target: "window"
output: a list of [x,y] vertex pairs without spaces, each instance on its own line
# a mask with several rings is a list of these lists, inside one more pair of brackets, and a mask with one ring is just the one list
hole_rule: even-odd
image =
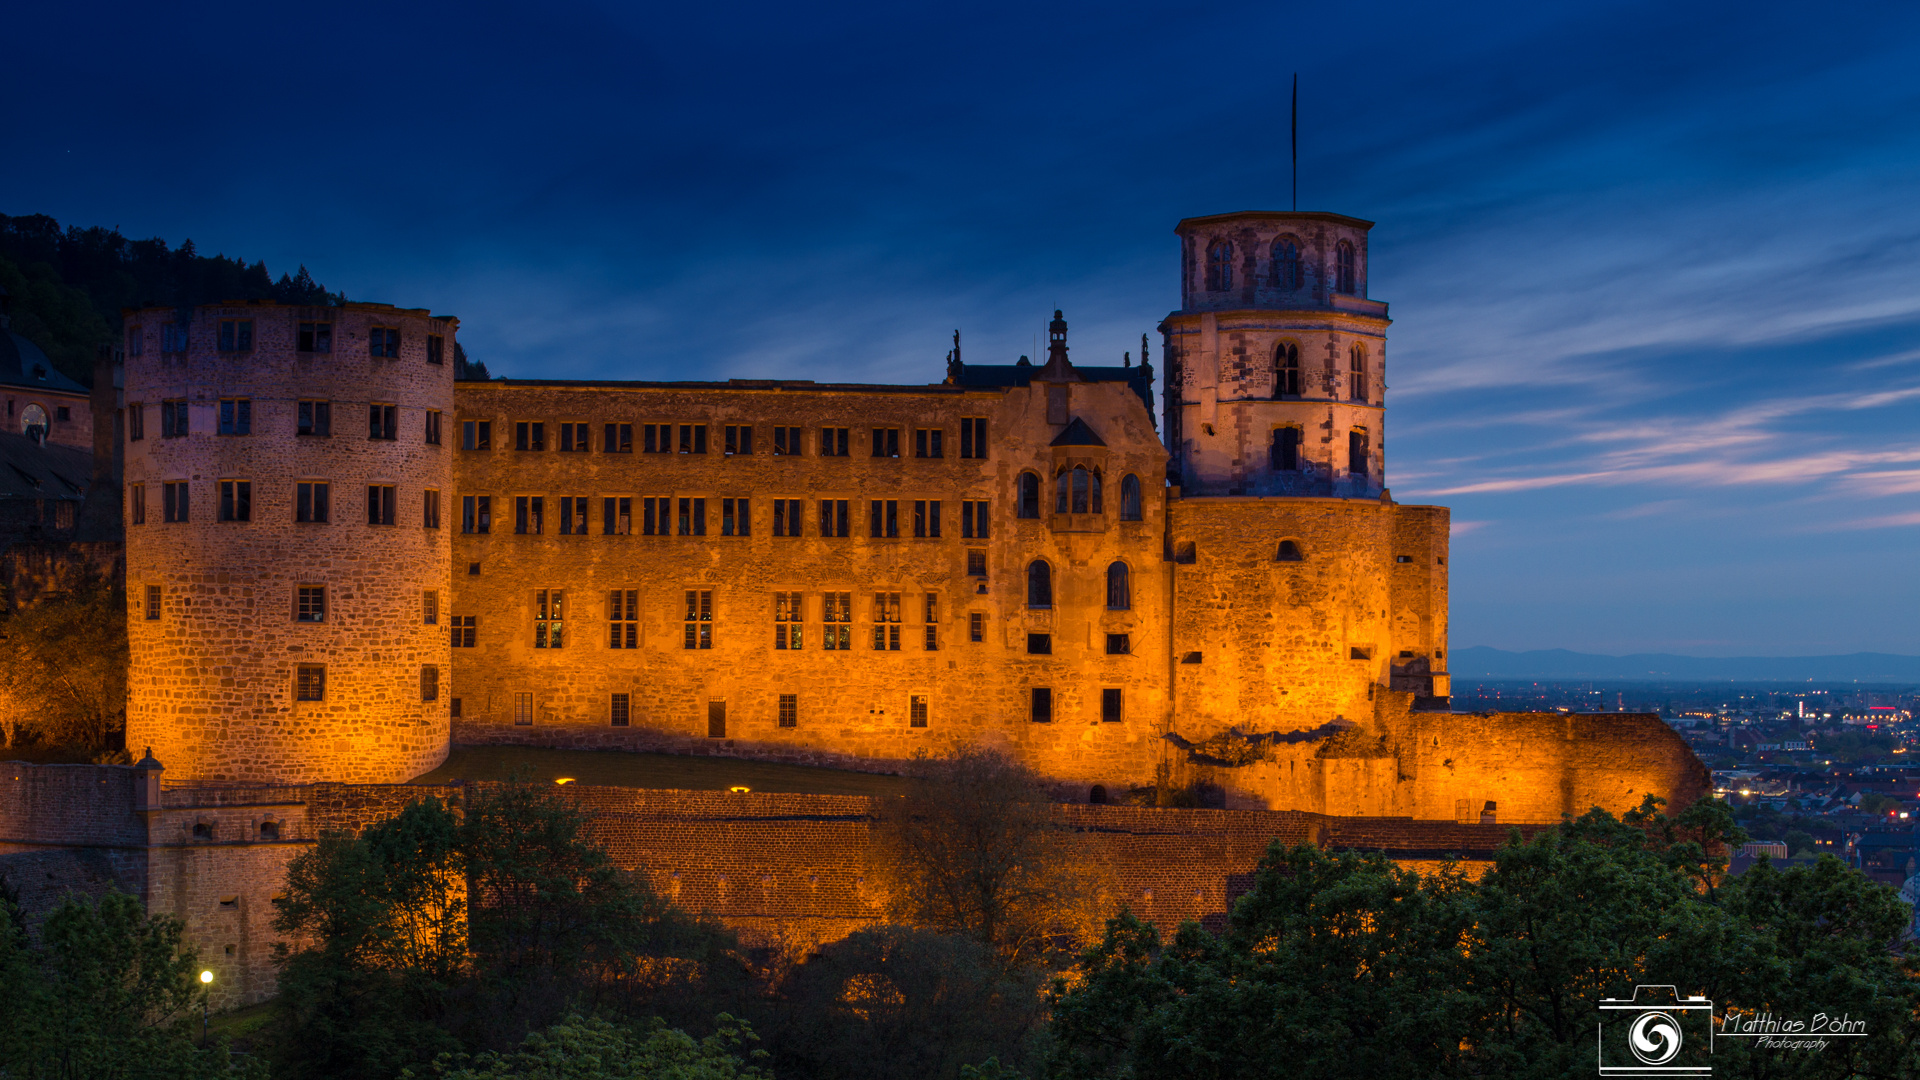
[[317,623],[324,622],[326,614],[326,586],[298,586],[296,590],[294,620],[298,622]]
[[724,700],[708,699],[708,738],[726,738],[726,704]]
[[926,694],[909,695],[909,722],[911,728],[924,728],[928,726],[928,699]]
[[1369,400],[1368,353],[1364,344],[1355,341],[1350,348],[1350,395],[1353,400],[1364,401]]
[[642,525],[641,534],[648,536],[665,536],[671,534],[673,516],[671,499],[666,497],[642,497]]
[[1288,397],[1302,395],[1302,383],[1298,344],[1289,342],[1283,342],[1276,346],[1275,359],[1275,388],[1274,393],[1276,397]]
[[141,441],[144,437],[144,405],[136,403],[127,406],[126,413],[128,428],[128,441]]
[[1141,521],[1143,517],[1143,504],[1141,486],[1137,476],[1128,473],[1122,480],[1120,517],[1121,521]]
[[819,456],[826,457],[849,457],[849,428],[822,428]]
[[1126,633],[1110,633],[1105,635],[1106,639],[1106,654],[1111,655],[1129,655],[1131,652],[1130,635]]
[[1076,466],[1058,477],[1056,481],[1056,513],[1097,514],[1102,513],[1101,487],[1098,475],[1081,466]]
[[1349,431],[1348,460],[1348,471],[1355,476],[1367,476],[1369,472],[1369,437],[1366,429],[1356,428]]
[[1129,610],[1131,606],[1130,601],[1130,583],[1128,566],[1122,562],[1114,562],[1108,567],[1106,605],[1109,610]]
[[1029,564],[1027,575],[1027,604],[1028,608],[1043,609],[1052,608],[1052,598],[1051,573],[1049,564],[1042,560],[1036,560]]
[[251,403],[249,398],[221,398],[219,402],[218,434],[225,436],[250,435]]
[[534,721],[534,709],[533,694],[529,692],[514,692],[514,725],[519,726],[531,726]]
[[638,649],[638,624],[637,590],[622,590],[616,589],[609,592],[608,615],[609,619],[609,647],[613,649]]
[[560,502],[560,535],[575,535],[584,536],[588,534],[589,498],[582,496],[577,497],[561,497]]
[[632,530],[632,499],[628,497],[605,497],[603,501],[603,535],[629,535]]
[[158,585],[150,585],[146,587],[144,616],[146,620],[157,620],[161,619],[162,601],[162,587]]
[[564,590],[536,590],[534,597],[534,636],[533,647],[537,649],[558,649],[564,647],[565,640],[564,603]]
[[774,427],[773,456],[802,456],[802,429],[798,427]]
[[984,643],[985,629],[985,614],[980,612],[970,612],[969,617],[969,642],[974,643]]
[[797,694],[779,694],[777,700],[777,726],[783,728],[793,728],[797,726]]
[[750,500],[743,498],[728,498],[722,500],[722,525],[721,536],[750,536]]
[[367,489],[367,510],[368,524],[374,526],[395,524],[396,512],[396,488],[391,485],[369,485]]
[[462,421],[462,450],[491,450],[491,421]]
[[397,406],[392,404],[372,403],[369,407],[369,440],[396,440],[398,436]]
[[572,452],[585,453],[590,451],[589,425],[585,423],[567,422],[559,424],[559,451],[564,452]]
[[427,359],[430,364],[439,365],[444,365],[444,337],[440,335],[428,335],[426,339],[427,343]]
[[1275,558],[1276,561],[1303,561],[1304,557],[1302,550],[1296,541],[1290,539],[1280,540]]
[[633,425],[628,423],[609,423],[604,425],[603,434],[603,453],[633,453]]
[[163,521],[169,523],[181,523],[190,521],[190,503],[188,482],[163,482]]
[[399,347],[400,331],[396,328],[374,327],[369,330],[370,356],[378,358],[397,358]]
[[322,665],[296,664],[295,683],[295,701],[323,701],[325,696],[325,667]]
[[439,612],[439,595],[438,590],[423,590],[422,599],[423,625],[437,625]]
[[925,651],[937,651],[939,647],[938,642],[938,597],[936,593],[924,593],[924,632],[923,647]]
[[296,345],[297,351],[307,353],[331,353],[332,326],[331,322],[303,322],[298,324]]
[[986,539],[990,537],[988,501],[962,501],[962,539]]
[[423,528],[430,529],[440,529],[440,491],[428,489],[423,492]]
[[875,593],[873,612],[874,626],[873,649],[880,651],[900,651],[900,639],[901,607],[899,593]]
[[1174,545],[1174,563],[1179,564],[1195,564],[1197,560],[1197,544],[1193,541],[1176,541]]
[[849,500],[820,500],[820,534],[824,537],[846,537],[850,536],[849,517]]
[[780,650],[800,650],[803,646],[804,595],[798,592],[775,592],[775,649]]
[[438,410],[424,410],[423,442],[427,445],[440,445],[442,441],[442,412]]
[[1207,249],[1206,278],[1205,288],[1209,291],[1225,291],[1233,288],[1233,244],[1225,239],[1216,239],[1210,243]]
[[967,550],[967,575],[971,577],[978,577],[983,578],[987,576],[987,564],[986,551],[979,549]]
[[1284,291],[1295,291],[1303,286],[1298,244],[1292,237],[1281,237],[1274,241],[1271,251],[1271,286]]
[[1035,655],[1051,655],[1051,635],[1047,633],[1028,633],[1027,638],[1027,653]]
[[55,418],[59,421],[71,421],[71,411],[70,406],[62,406],[57,406],[55,412]]
[[1050,723],[1053,717],[1053,707],[1052,692],[1050,688],[1034,687],[1031,691],[1031,703],[1030,720],[1035,723]]
[[515,501],[515,534],[537,535],[543,533],[544,515],[544,498],[540,496],[518,496]]
[[686,604],[686,613],[684,625],[684,649],[711,649],[713,638],[713,619],[712,592],[703,590],[687,590],[685,594]]
[[734,455],[751,455],[753,451],[753,430],[751,426],[735,426],[729,425],[724,428],[724,454],[729,456]]
[[1343,240],[1336,245],[1336,292],[1353,295],[1356,291],[1355,254],[1353,246],[1349,241]]
[[678,536],[706,536],[706,508],[707,500],[703,498],[680,498],[679,502],[678,525]]
[[914,429],[914,457],[925,459],[938,459],[943,457],[943,429]]
[[1102,722],[1119,723],[1123,718],[1123,691],[1119,688],[1102,688],[1102,705],[1101,718]]
[[896,458],[900,456],[899,447],[899,428],[872,428],[871,456],[876,458],[887,457]]
[[452,698],[450,702],[450,717],[459,719],[462,715],[462,699],[458,698]]
[[253,349],[253,329],[254,325],[252,320],[220,320],[218,332],[218,352],[245,352]]
[[163,438],[185,437],[190,433],[189,408],[187,401],[183,399],[172,399],[161,402],[161,434]]
[[851,625],[852,618],[850,593],[824,593],[823,598],[823,648],[829,651],[848,651],[851,647]]
[[520,451],[543,451],[545,447],[545,422],[523,422],[515,423],[515,450]]
[[226,522],[243,522],[251,520],[251,485],[250,481],[234,480],[224,480],[219,482],[220,502],[218,520]]
[[131,484],[129,488],[128,501],[130,522],[134,525],[144,525],[146,520],[145,484]]
[[1299,451],[1301,439],[1301,429],[1297,427],[1287,426],[1273,429],[1269,448],[1270,466],[1274,471],[1297,471],[1299,467]]
[[941,534],[941,500],[916,500],[914,504],[914,537],[919,538],[939,538]]
[[455,648],[476,648],[477,626],[477,616],[469,615],[465,616],[455,615],[451,617],[451,646]]
[[879,538],[897,538],[899,534],[898,525],[898,502],[893,500],[871,500],[870,505],[870,537]]
[[491,516],[491,497],[486,495],[462,496],[462,532],[468,534],[490,534]]
[[707,450],[707,425],[688,425],[684,424],[679,426],[679,454],[705,454]]
[[1029,472],[1021,472],[1018,482],[1017,505],[1017,517],[1024,519],[1037,519],[1040,515],[1040,478],[1036,474]]
[[773,503],[773,536],[778,537],[798,537],[803,535],[803,504],[801,500],[777,499]]
[[422,665],[420,672],[420,693],[422,702],[432,702],[437,700],[439,695],[439,668],[435,665]]
[[189,327],[185,324],[163,324],[162,329],[162,354],[185,354],[188,350],[188,331]]
[[970,417],[961,419],[961,458],[966,459],[984,459],[987,455],[987,420],[983,417]]
[[672,424],[645,424],[643,428],[643,442],[642,451],[646,453],[672,453]]
[[619,727],[630,726],[630,696],[626,693],[615,693],[611,695],[610,708],[610,726]]
[[142,355],[143,339],[142,327],[137,326],[127,328],[126,337],[126,355],[130,357],[138,357]]

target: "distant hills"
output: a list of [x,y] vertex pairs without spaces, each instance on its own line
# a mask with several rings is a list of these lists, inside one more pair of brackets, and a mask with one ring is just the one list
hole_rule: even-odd
[[1477,646],[1454,650],[1448,666],[1453,678],[1536,679],[1585,679],[1634,681],[1835,682],[1920,683],[1920,657],[1875,653],[1795,657],[1695,657],[1658,653],[1612,656],[1580,653],[1561,649],[1515,652]]

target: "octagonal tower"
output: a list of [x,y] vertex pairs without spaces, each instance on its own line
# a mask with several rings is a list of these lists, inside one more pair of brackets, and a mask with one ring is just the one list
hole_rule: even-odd
[[127,432],[125,479],[130,661],[127,745],[152,750],[174,780],[402,782],[439,764],[448,750],[450,545],[448,531],[455,319],[381,304],[310,307],[251,302],[125,312]]

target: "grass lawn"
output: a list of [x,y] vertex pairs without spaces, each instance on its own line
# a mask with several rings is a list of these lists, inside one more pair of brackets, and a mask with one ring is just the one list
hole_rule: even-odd
[[748,786],[752,791],[844,795],[892,795],[905,793],[906,781],[901,777],[825,768],[729,758],[613,751],[589,751],[500,746],[454,747],[445,764],[411,781],[417,784],[433,784],[464,780],[506,780],[518,769],[536,780],[548,781],[568,777],[581,784],[659,789],[726,790],[734,786]]

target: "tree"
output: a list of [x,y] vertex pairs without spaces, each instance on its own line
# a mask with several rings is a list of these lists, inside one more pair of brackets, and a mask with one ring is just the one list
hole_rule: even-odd
[[72,590],[43,598],[0,617],[0,735],[7,745],[16,745],[28,731],[46,741],[78,746],[97,753],[115,746],[124,728],[128,653],[124,594],[97,575],[83,579]]
[[[568,1017],[545,1031],[530,1033],[518,1049],[509,1053],[490,1052],[463,1063],[444,1058],[434,1071],[445,1080],[702,1080],[765,1080],[767,1073],[741,1059],[747,1044],[757,1039],[746,1022],[721,1013],[715,1033],[697,1041],[684,1032],[657,1024],[645,1036],[601,1018]],[[754,1049],[746,1055],[757,1061],[767,1054]]]
[[907,795],[879,802],[873,828],[872,873],[883,888],[891,921],[971,936],[1011,965],[1034,961],[1097,930],[1098,874],[1076,852],[1073,838],[1035,774],[996,750],[964,746],[943,757],[922,760]]
[[484,362],[475,362],[469,360],[462,344],[455,342],[455,380],[486,380],[490,377]]
[[195,953],[182,945],[182,924],[168,916],[149,917],[135,897],[111,892],[95,903],[72,896],[46,917],[37,948],[29,940],[24,920],[10,900],[0,903],[0,984],[8,988],[0,997],[0,1075],[36,1080],[163,1080],[210,1080],[234,1077],[265,1077],[264,1068],[234,1062],[223,1043],[205,1049],[196,1045],[199,1025]]

